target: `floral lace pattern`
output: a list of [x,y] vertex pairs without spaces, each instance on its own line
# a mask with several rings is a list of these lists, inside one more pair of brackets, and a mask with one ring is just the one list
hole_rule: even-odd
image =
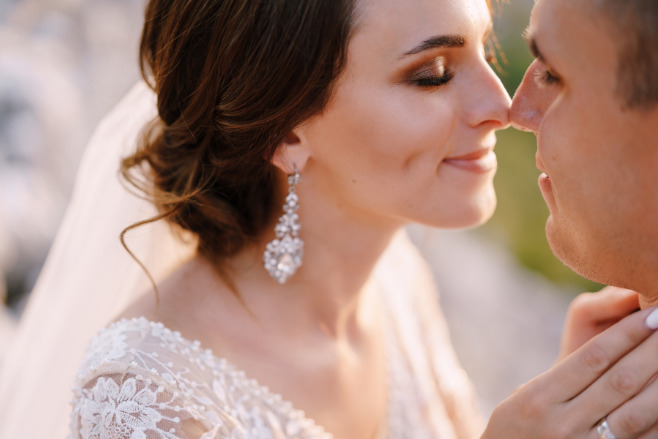
[[[331,435],[281,397],[247,376],[227,361],[202,348],[199,342],[186,340],[177,332],[143,318],[119,321],[100,331],[90,344],[75,385],[70,439],[178,439],[189,438],[212,439],[220,438],[241,439],[332,439]],[[466,386],[446,395],[437,383],[464,375],[454,359],[447,336],[442,330],[433,338],[424,332],[437,325],[423,325],[409,296],[397,295],[386,306],[390,322],[388,326],[389,402],[387,425],[382,430],[379,439],[456,439],[473,438],[472,434],[458,434],[448,412],[471,414],[466,404],[448,411],[445,401],[451,401],[455,395],[470,396],[470,387]],[[430,314],[427,321],[440,322],[443,317]]]
[[111,331],[102,331],[92,340],[88,350],[88,354],[80,370],[94,370],[103,362],[117,360],[124,356],[128,348],[126,343],[127,335],[122,333],[114,333]]
[[103,330],[93,339],[78,376],[78,383],[74,389],[75,395],[72,419],[72,438],[117,439],[121,438],[140,439],[173,439],[193,437],[209,438],[224,437],[239,439],[256,438],[270,438],[329,439],[331,435],[278,395],[274,394],[223,359],[215,357],[211,351],[201,349],[200,343],[186,340],[177,332],[169,330],[161,324],[140,318],[120,321]]
[[[170,432],[164,432],[157,427],[163,416],[159,410],[156,393],[146,387],[138,391],[136,378],[130,378],[122,383],[120,388],[114,380],[101,377],[91,390],[84,390],[85,398],[81,412],[81,433],[83,437],[107,439],[121,437],[129,437],[133,439],[146,439],[146,430],[153,431],[163,438],[175,438]],[[171,419],[174,423],[180,422],[178,418]]]

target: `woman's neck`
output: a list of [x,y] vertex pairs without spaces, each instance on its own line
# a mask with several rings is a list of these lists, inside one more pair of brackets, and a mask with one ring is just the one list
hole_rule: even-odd
[[265,234],[260,245],[247,248],[230,262],[229,270],[233,275],[240,296],[246,306],[256,319],[276,324],[275,320],[286,320],[281,324],[297,329],[305,327],[318,329],[326,335],[338,338],[349,337],[351,330],[360,327],[374,311],[368,306],[368,281],[374,266],[394,235],[400,228],[399,224],[376,224],[372,222],[343,218],[333,210],[334,215],[299,215],[302,219],[302,229],[300,236],[304,241],[304,254],[302,266],[285,284],[281,285],[269,276],[262,265],[262,253],[267,242],[274,237],[273,232]]

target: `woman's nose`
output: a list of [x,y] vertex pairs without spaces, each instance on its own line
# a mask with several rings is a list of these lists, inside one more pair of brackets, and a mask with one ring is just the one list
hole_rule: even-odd
[[499,78],[487,63],[485,65],[484,80],[480,82],[482,87],[477,91],[475,101],[470,113],[471,125],[478,126],[484,123],[496,123],[495,129],[503,129],[509,126],[510,122],[510,97]]

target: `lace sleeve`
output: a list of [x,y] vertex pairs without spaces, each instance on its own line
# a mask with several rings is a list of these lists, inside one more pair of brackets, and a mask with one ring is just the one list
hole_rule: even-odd
[[123,364],[110,364],[103,366],[105,371],[85,380],[83,384],[75,389],[70,439],[94,438],[103,439],[161,439],[214,438],[210,419],[205,419],[201,407],[186,399],[175,384],[156,374]]
[[217,438],[218,425],[229,424],[236,428],[240,426],[222,422],[220,407],[215,406],[203,384],[207,381],[207,368],[194,346],[189,348],[178,342],[171,332],[161,325],[150,325],[143,318],[130,321],[119,321],[102,330],[91,340],[74,386],[73,411],[71,417],[70,439],[206,439]]

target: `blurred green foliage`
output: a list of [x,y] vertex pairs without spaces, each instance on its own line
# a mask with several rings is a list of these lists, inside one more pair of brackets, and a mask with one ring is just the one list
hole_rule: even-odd
[[[496,190],[498,195],[498,207],[493,217],[480,231],[511,250],[523,266],[539,273],[556,283],[571,285],[583,291],[597,291],[601,286],[581,277],[562,264],[552,253],[545,238],[544,229],[548,211],[537,185],[539,173],[535,165],[536,140],[534,134],[517,131],[511,128],[498,133],[497,153],[499,164],[499,168],[495,181]],[[495,32],[502,50],[498,57],[501,69],[499,74],[510,95],[514,93],[532,59],[526,44],[522,37],[523,30],[527,25],[533,0],[511,0],[499,10],[495,22]]]

